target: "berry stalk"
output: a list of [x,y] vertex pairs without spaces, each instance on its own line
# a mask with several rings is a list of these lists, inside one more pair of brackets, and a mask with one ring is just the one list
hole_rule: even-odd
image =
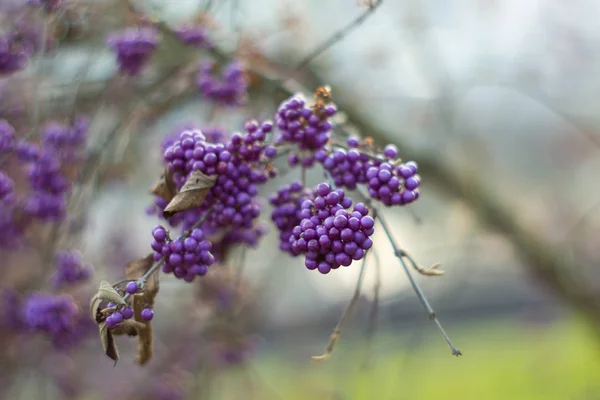
[[[142,290],[144,287],[149,277],[155,272],[164,264],[166,260],[166,256],[163,256],[160,260],[155,263],[143,276],[136,281],[139,289]],[[192,230],[196,229],[206,221],[210,214],[210,211],[208,211],[187,231],[176,240],[181,241],[189,236]],[[127,292],[122,299],[126,301],[131,295]]]

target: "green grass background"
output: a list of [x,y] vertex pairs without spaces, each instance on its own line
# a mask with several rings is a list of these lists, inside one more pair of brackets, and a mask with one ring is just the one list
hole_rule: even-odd
[[213,384],[211,399],[278,399],[293,400],[322,399],[396,399],[527,400],[600,400],[600,344],[597,337],[575,318],[544,325],[527,325],[512,320],[452,326],[452,336],[465,355],[457,358],[451,356],[443,341],[432,328],[425,336],[409,337],[389,333],[379,332],[373,341],[369,367],[363,368],[365,357],[364,341],[351,339],[341,341],[328,361],[318,363],[311,362],[305,351],[276,351],[265,353],[253,361],[249,366],[221,372]]

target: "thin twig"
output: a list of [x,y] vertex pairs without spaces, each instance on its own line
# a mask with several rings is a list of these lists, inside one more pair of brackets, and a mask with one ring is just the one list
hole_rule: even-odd
[[430,320],[431,320],[436,324],[450,348],[451,348],[452,354],[456,356],[462,355],[461,351],[454,347],[449,337],[438,320],[435,312],[420,288],[414,279],[404,259],[407,258],[415,268],[416,264],[412,258],[408,257],[404,251],[398,247],[393,239],[391,231],[380,213],[377,217],[377,219],[380,223],[393,248],[395,254],[400,261],[403,268],[420,302],[427,312]]
[[[166,256],[164,256],[153,265],[153,266],[148,269],[144,275],[137,280],[138,288],[143,289],[147,281],[151,275],[155,272],[164,264],[166,260]],[[188,237],[194,229],[199,227],[207,219],[210,214],[210,209],[188,230],[181,235],[176,241],[181,241]],[[131,295],[127,292],[122,299],[126,301]]]
[[366,343],[365,346],[365,358],[362,365],[363,369],[367,367],[368,357],[371,353],[370,349],[371,349],[372,342],[377,326],[379,314],[379,307],[381,283],[381,265],[379,255],[376,248],[372,248],[370,252],[374,258],[375,282],[373,289],[373,299],[369,315],[367,327],[365,334]]
[[315,361],[322,361],[328,358],[331,354],[337,341],[339,340],[342,327],[349,317],[356,303],[360,297],[360,292],[366,267],[367,254],[364,254],[361,267],[353,296],[349,302],[341,318],[331,334],[330,339],[323,354],[319,356],[312,356],[311,359]]
[[383,0],[377,0],[367,5],[367,10],[347,25],[338,31],[308,54],[296,67],[293,72],[296,72],[302,69],[307,65],[315,58],[334,45],[345,38],[351,31],[361,25],[369,16],[373,14],[376,10],[383,2]]

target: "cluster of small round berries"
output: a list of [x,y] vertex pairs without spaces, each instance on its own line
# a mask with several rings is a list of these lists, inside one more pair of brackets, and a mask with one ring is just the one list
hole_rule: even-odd
[[[298,144],[300,150],[305,150],[314,151],[322,148],[326,145],[330,138],[332,126],[330,118],[336,114],[337,110],[336,106],[332,103],[326,104],[319,102],[312,106],[308,105],[302,96],[297,95],[281,103],[275,117],[275,121],[280,133],[277,142],[282,143],[286,142]],[[302,161],[305,166],[312,165],[313,159],[307,156],[307,161]],[[297,163],[299,158],[291,157],[289,160],[291,165]]]
[[334,182],[337,187],[345,187],[351,190],[356,189],[357,185],[367,183],[366,172],[367,168],[371,165],[368,155],[362,153],[355,149],[350,149],[347,151],[344,149],[337,149],[328,154],[322,150],[314,154],[317,161],[321,162],[323,166],[329,173]]
[[42,144],[45,149],[52,149],[53,153],[63,162],[76,162],[81,160],[83,147],[87,138],[89,123],[89,119],[83,115],[76,118],[71,126],[67,126],[56,122],[51,122],[46,125],[43,131],[43,137]]
[[347,141],[349,149],[336,149],[328,152],[324,149],[315,153],[315,157],[328,172],[337,187],[343,187],[353,190],[360,184],[367,184],[367,190],[372,198],[380,201],[386,206],[410,204],[419,197],[418,187],[421,179],[417,174],[418,168],[415,162],[399,163],[397,159],[398,154],[396,146],[390,144],[385,147],[382,153],[371,154],[373,149],[361,150],[362,143],[355,137],[350,137]]
[[299,224],[302,219],[300,212],[300,207],[303,201],[310,197],[310,191],[305,190],[303,186],[300,182],[294,182],[289,185],[282,187],[270,197],[269,202],[274,207],[271,216],[272,219],[279,231],[279,248],[283,251],[295,255],[292,251],[290,240],[293,228]]
[[56,271],[52,278],[53,283],[56,288],[65,285],[69,285],[89,279],[93,273],[93,269],[91,265],[84,264],[80,253],[76,251],[59,251],[56,256]]
[[205,27],[201,26],[193,25],[186,25],[178,27],[175,32],[178,39],[185,45],[205,48],[209,49],[213,47],[213,44],[209,37],[208,31]]
[[215,258],[211,252],[212,246],[211,242],[205,238],[204,232],[199,228],[194,229],[189,236],[182,240],[175,240],[171,241],[165,228],[159,225],[153,229],[152,234],[154,239],[150,245],[155,252],[153,258],[157,261],[164,259],[164,263],[162,269],[164,273],[173,273],[177,278],[185,280],[187,282],[192,282],[196,276],[204,276],[207,272],[209,267],[215,262]]
[[32,329],[43,332],[53,337],[72,331],[76,317],[78,316],[78,308],[74,302],[72,297],[68,295],[55,295],[43,293],[34,293],[25,300],[23,308],[26,322],[28,326]]
[[8,153],[14,150],[15,142],[15,131],[13,126],[4,119],[0,119],[0,154]]
[[[123,306],[119,307],[111,303],[108,307],[115,310],[106,318],[106,325],[110,328],[114,328],[118,326],[125,320],[130,319],[134,317],[134,311],[131,307],[127,306]],[[154,313],[152,309],[148,308],[143,308],[140,314],[142,320],[146,321],[150,321],[154,318]]]
[[31,49],[24,45],[14,38],[14,35],[10,34],[0,37],[0,76],[7,76],[25,68],[31,55]]
[[196,79],[197,86],[202,94],[209,99],[220,105],[231,106],[237,106],[244,105],[247,101],[248,80],[245,71],[238,62],[234,61],[225,66],[222,70],[220,78],[215,77],[214,72],[216,65],[214,62],[203,62],[199,67],[199,72]]
[[128,28],[121,32],[115,33],[110,35],[107,40],[107,44],[116,54],[120,72],[125,75],[134,76],[140,73],[143,68],[151,58],[155,51],[159,43],[159,37],[156,29],[148,27],[142,27],[140,28]]
[[357,203],[351,213],[346,210],[352,206],[352,200],[346,196],[342,189],[332,190],[328,184],[322,183],[317,186],[315,199],[302,201],[300,212],[302,219],[298,225],[293,228],[290,239],[291,249],[294,254],[304,254],[306,258],[305,263],[306,267],[311,270],[318,269],[321,273],[326,274],[342,265],[349,266],[353,260],[359,260],[363,258],[366,250],[372,247],[373,243],[370,237],[374,231],[374,219],[368,215],[368,208],[362,203]]
[[368,182],[368,191],[371,197],[380,201],[386,206],[397,205],[404,205],[409,204],[418,199],[419,195],[418,187],[420,183],[420,178],[416,173],[418,170],[416,163],[412,162],[395,166],[387,162],[385,162],[376,166],[372,166],[367,170],[366,175]]
[[[182,132],[177,140],[167,147],[164,153],[164,159],[168,167],[173,173],[173,179],[180,189],[193,171],[197,170],[207,175],[218,175],[215,183],[207,195],[202,207],[190,210],[175,216],[175,220],[169,222],[173,225],[183,220],[185,229],[192,225],[210,209],[211,211],[203,226],[206,231],[212,233],[217,230],[234,228],[251,229],[260,212],[260,205],[254,200],[258,193],[258,185],[268,181],[269,174],[260,163],[276,156],[277,152],[275,148],[264,144],[265,138],[272,130],[272,123],[266,122],[259,125],[257,121],[250,121],[246,125],[244,134],[234,133],[227,143],[209,143],[203,133],[197,130]],[[167,203],[159,198],[156,205],[163,210]]]

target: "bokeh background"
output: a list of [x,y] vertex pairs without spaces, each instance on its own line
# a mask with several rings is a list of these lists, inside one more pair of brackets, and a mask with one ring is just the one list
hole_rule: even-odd
[[[326,276],[306,270],[300,261],[277,251],[277,233],[273,227],[256,248],[239,252],[245,288],[253,300],[251,309],[241,311],[253,352],[241,362],[214,361],[209,354],[215,345],[205,334],[208,322],[200,288],[163,275],[155,312],[155,361],[144,367],[135,365],[135,340],[118,338],[122,359],[116,366],[104,355],[96,334],[69,353],[54,350],[41,338],[3,338],[3,399],[207,398],[212,399],[600,399],[600,249],[598,242],[600,203],[597,174],[600,163],[598,48],[600,3],[590,0],[547,0],[383,1],[371,15],[298,71],[294,69],[306,56],[369,8],[356,0],[301,1],[190,0],[133,2],[150,17],[176,26],[201,15],[220,51],[238,56],[256,72],[247,108],[217,111],[198,94],[193,82],[177,81],[165,91],[151,91],[176,66],[196,61],[186,48],[165,42],[141,77],[115,88],[116,63],[103,38],[130,21],[121,1],[64,1],[78,11],[68,16],[43,55],[36,55],[24,71],[0,80],[1,117],[25,127],[36,98],[43,120],[75,109],[95,115],[90,131],[90,148],[94,150],[112,128],[124,126],[98,162],[99,175],[85,197],[84,225],[72,241],[95,268],[94,279],[81,291],[92,295],[99,279],[122,280],[125,263],[148,253],[151,229],[159,220],[144,211],[153,200],[147,190],[161,173],[159,143],[180,124],[217,125],[235,132],[247,118],[271,118],[281,98],[261,78],[290,78],[309,93],[322,83],[331,85],[334,99],[350,124],[379,143],[396,143],[402,156],[420,163],[423,182],[420,200],[409,207],[383,210],[398,244],[424,266],[440,262],[443,277],[416,277],[463,357],[455,358],[421,307],[385,235],[375,232],[376,257],[369,259],[361,297],[330,359],[317,364],[309,357],[320,354],[355,288],[359,268],[342,269]],[[261,189],[266,196],[281,185],[301,178],[297,169],[289,170],[283,161],[279,178]],[[28,269],[28,257],[3,253],[3,268]],[[9,30],[21,1],[6,1],[1,25]],[[164,385],[181,389],[180,397],[158,397]],[[317,167],[306,178],[315,185],[323,176]],[[143,118],[132,112],[131,104],[143,104]],[[5,270],[2,287],[14,285]],[[269,221],[268,206],[262,218]]]

